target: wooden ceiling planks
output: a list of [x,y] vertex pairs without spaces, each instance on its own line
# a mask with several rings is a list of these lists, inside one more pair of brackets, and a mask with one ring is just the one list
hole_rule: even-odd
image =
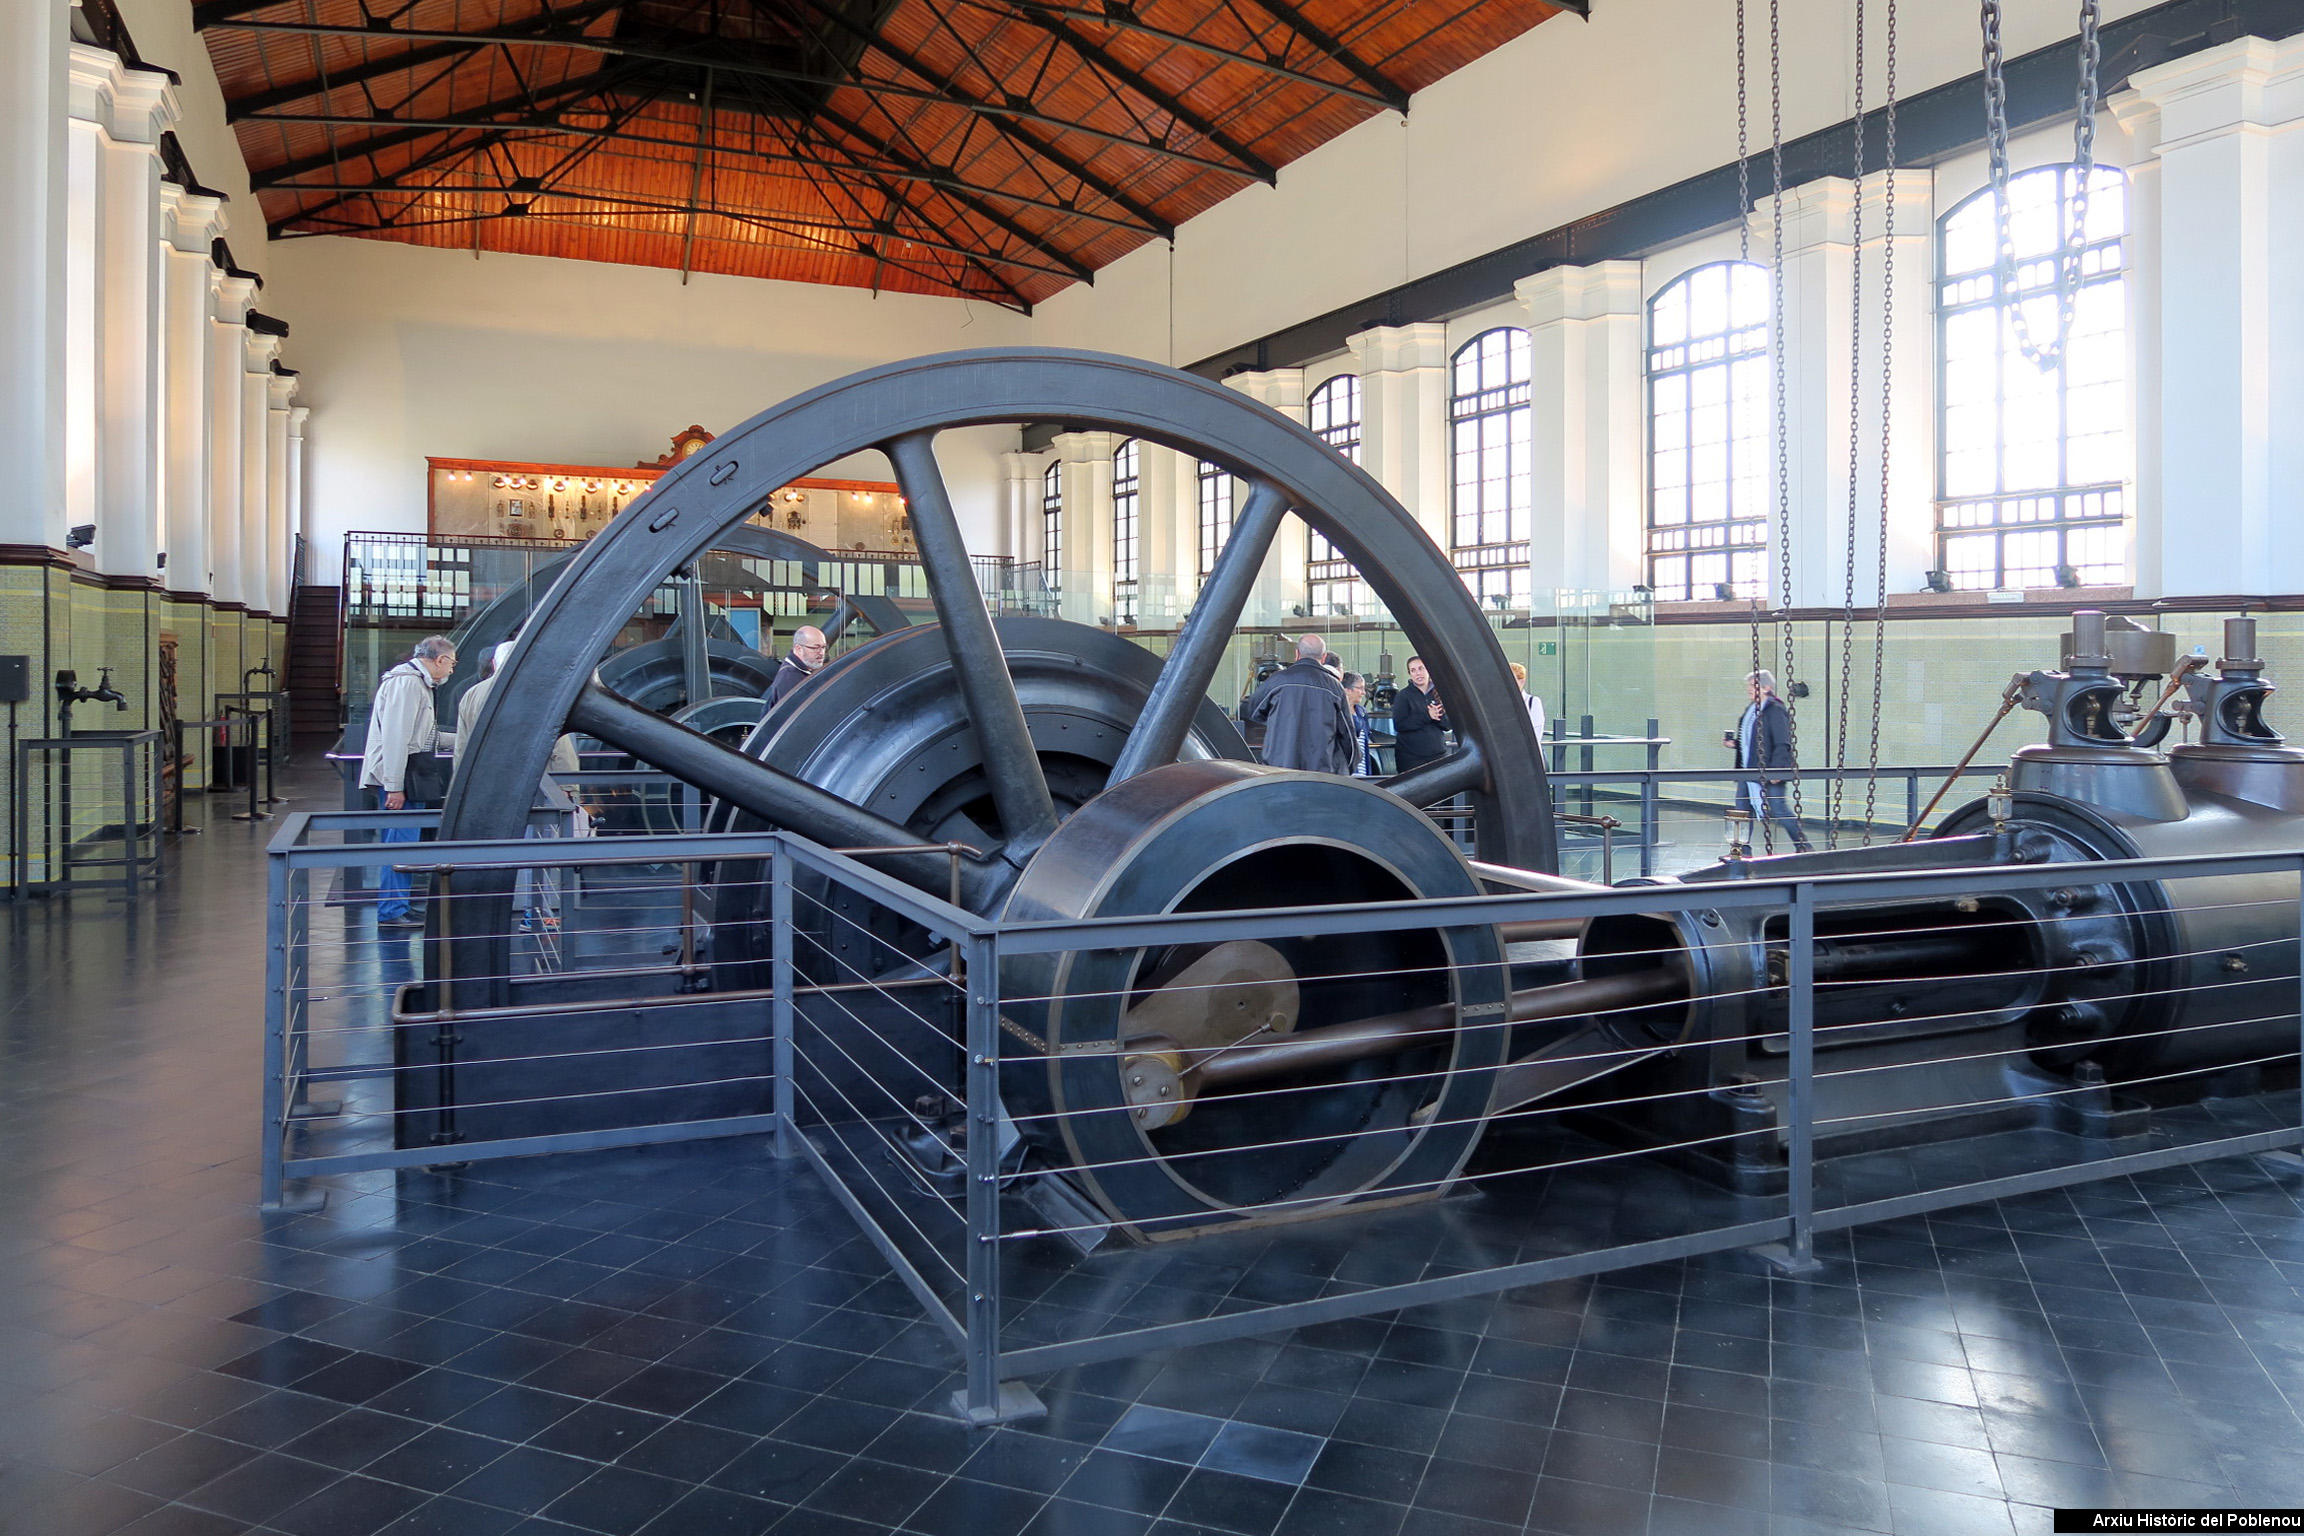
[[1026,309],[1558,12],[1549,0],[582,0],[418,0],[383,24],[358,0],[197,0],[195,7],[267,220],[279,238],[326,234],[975,298]]

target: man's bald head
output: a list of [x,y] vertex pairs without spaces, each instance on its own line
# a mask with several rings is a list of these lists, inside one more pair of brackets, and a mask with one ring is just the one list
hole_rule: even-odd
[[1298,657],[1318,658],[1327,655],[1327,648],[1323,638],[1315,634],[1305,634],[1297,642]]
[[804,625],[795,630],[792,643],[792,657],[799,665],[811,671],[821,666],[826,658],[827,640],[822,630],[816,626]]

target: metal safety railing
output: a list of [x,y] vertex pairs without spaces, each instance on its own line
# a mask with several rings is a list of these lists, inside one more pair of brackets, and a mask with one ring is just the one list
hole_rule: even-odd
[[[1073,1366],[1743,1248],[1797,1270],[1817,1262],[1819,1237],[1856,1225],[2203,1160],[2304,1146],[2304,1105],[2290,1087],[2304,1028],[2300,852],[1802,877],[1769,876],[1613,891],[1383,901],[1032,922],[984,919],[873,866],[881,854],[959,861],[950,846],[835,853],[781,832],[365,846],[330,842],[386,817],[291,816],[272,845],[263,1179],[268,1202],[292,1179],[753,1133],[821,1176],[966,1363],[957,1411],[979,1423],[1032,1411],[1017,1380]],[[395,861],[432,886],[426,948],[311,898],[316,875]],[[1581,962],[1504,962],[1513,925],[1589,924]],[[555,876],[622,872],[618,901],[541,926]],[[2119,1029],[2036,1035],[2031,1020],[2057,998],[2122,1000]],[[2104,913],[2070,897],[2079,885],[2122,892],[2121,920],[2169,937],[2157,952],[2107,953]],[[1174,1040],[1152,1026],[1235,1015],[1236,994],[1264,1024]],[[1222,950],[1239,965],[1223,975],[1183,963]],[[1741,1051],[1751,1071],[1715,1075],[1721,1049]],[[1292,1003],[1238,992],[1285,978]]]
[[155,730],[76,732],[68,736],[16,738],[13,767],[7,888],[14,898],[69,889],[114,888],[130,893],[161,875],[165,862],[166,764],[161,733]]

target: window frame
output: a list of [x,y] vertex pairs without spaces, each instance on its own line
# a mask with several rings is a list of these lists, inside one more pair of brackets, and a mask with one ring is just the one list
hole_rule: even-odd
[[[2069,357],[2056,361],[2055,485],[2012,490],[2006,487],[2009,396],[2006,384],[2011,357],[2030,367],[2013,349],[2009,296],[1999,292],[1996,230],[1992,264],[1951,271],[1948,248],[1954,224],[1965,216],[1994,219],[1994,192],[1988,185],[1962,198],[1935,221],[1933,259],[1934,427],[1933,565],[1956,591],[2006,590],[2012,572],[2007,550],[2012,536],[2053,533],[2054,554],[2047,564],[2051,586],[2057,566],[2083,567],[2072,555],[2074,533],[2110,529],[2121,552],[2117,567],[2105,573],[2102,561],[2084,562],[2098,569],[2098,579],[2081,578],[2082,585],[2122,585],[2134,580],[2128,538],[2132,530],[2136,423],[2133,399],[2135,338],[2131,261],[2133,181],[2121,167],[2096,164],[2090,186],[2091,223],[2107,181],[2119,189],[2122,215],[2117,232],[2104,236],[2082,231],[2080,290],[2118,285],[2120,375],[2116,382],[2121,415],[2117,430],[2122,465],[2119,479],[2074,482],[2071,474],[2072,430]],[[1970,495],[1950,494],[1952,325],[1958,316],[1987,310],[2000,316],[2001,345],[1993,352],[1995,489]],[[2017,293],[2053,292],[2025,281],[2027,269],[2047,268],[2051,277],[2072,247],[2065,236],[2075,163],[2063,160],[2028,168],[2009,177],[2010,193],[2027,180],[2050,174],[2057,178],[2056,221],[2060,242],[2050,251],[2017,256]],[[1994,556],[1988,582],[1963,581],[1952,560],[1953,544],[1989,536]],[[1957,287],[1985,282],[1991,290],[1985,298],[1952,299]],[[1956,525],[1949,519],[1968,508],[1987,509],[1985,521]],[[2024,516],[2044,502],[2053,504],[2046,516]],[[2040,569],[2028,562],[2013,568],[2019,575]],[[2101,260],[2094,273],[2086,269],[2092,255]]]
[[[1367,616],[1374,616],[1373,597],[1350,562],[1318,530],[1306,526],[1307,608],[1315,618],[1341,613],[1363,617],[1363,604],[1369,605]],[[1323,382],[1306,397],[1307,424],[1312,431],[1355,466],[1361,465],[1364,427],[1364,389],[1359,375],[1339,372]]]
[[[1721,554],[1732,600],[1767,600],[1769,581],[1766,561],[1774,512],[1768,493],[1774,478],[1775,431],[1772,419],[1764,418],[1757,439],[1747,439],[1762,464],[1758,509],[1740,514],[1735,502],[1738,465],[1734,374],[1738,364],[1770,365],[1776,341],[1772,294],[1763,288],[1764,314],[1757,327],[1733,324],[1736,278],[1742,268],[1765,285],[1769,278],[1765,265],[1737,258],[1725,258],[1692,266],[1655,290],[1645,305],[1642,361],[1646,467],[1642,546],[1642,573],[1657,602],[1715,600],[1719,581],[1699,585],[1690,572],[1697,557]],[[1663,491],[1657,476],[1660,462],[1658,384],[1673,377],[1688,380],[1691,397],[1698,373],[1726,368],[1725,517],[1698,519],[1693,515],[1694,481],[1685,479],[1681,488],[1688,499],[1690,516],[1669,525],[1657,519]],[[1709,271],[1723,271],[1728,286],[1729,322],[1725,329],[1700,336],[1690,333],[1673,345],[1685,352],[1699,343],[1718,339],[1722,345],[1717,355],[1658,366],[1657,318],[1659,309],[1675,294]],[[1712,528],[1724,529],[1716,544],[1698,544],[1692,539],[1677,548],[1659,548],[1661,538]],[[1681,579],[1673,584],[1659,578],[1660,564],[1676,559],[1683,562]],[[1736,578],[1740,555],[1755,557],[1756,580]],[[1760,344],[1738,348],[1737,338],[1757,329]],[[1680,407],[1683,418],[1691,417],[1696,408],[1691,398]],[[1743,540],[1736,536],[1740,526],[1750,531]]]
[[1123,607],[1134,602],[1141,588],[1141,441],[1131,438],[1121,443],[1112,452],[1113,486],[1113,527],[1112,570],[1116,604]]
[[[1528,607],[1532,601],[1533,575],[1530,563],[1533,516],[1532,449],[1533,428],[1532,343],[1527,328],[1506,324],[1485,328],[1451,351],[1447,411],[1450,487],[1448,532],[1451,562],[1483,608]],[[1500,510],[1483,505],[1468,514],[1462,503],[1465,486],[1463,427],[1492,420],[1503,421],[1503,468],[1504,504]],[[1502,378],[1490,380],[1486,342],[1502,336]],[[1474,452],[1477,470],[1486,470],[1488,448],[1476,428]],[[1502,517],[1504,538],[1490,539],[1489,518]],[[1470,390],[1462,388],[1468,359],[1475,370]],[[1466,542],[1466,517],[1475,519],[1471,532],[1482,536]],[[1471,484],[1485,486],[1491,477],[1476,473]],[[1519,426],[1519,443],[1514,442],[1515,420]],[[1515,447],[1521,464],[1514,467]]]
[[1044,583],[1052,589],[1058,586],[1061,570],[1063,507],[1062,460],[1058,459],[1044,467],[1041,477],[1041,496],[1040,509],[1042,540],[1041,563]]
[[1195,485],[1198,578],[1204,582],[1212,573],[1216,559],[1229,536],[1236,513],[1237,500],[1235,478],[1229,470],[1211,461],[1201,460],[1196,463]]

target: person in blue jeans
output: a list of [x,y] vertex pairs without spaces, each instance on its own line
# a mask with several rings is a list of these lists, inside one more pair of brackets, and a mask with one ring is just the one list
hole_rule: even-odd
[[[432,691],[454,671],[458,659],[451,640],[437,634],[417,642],[410,659],[387,670],[377,685],[366,736],[360,781],[372,807],[392,811],[426,808],[438,790],[437,748],[454,742],[454,733],[438,731]],[[410,877],[387,866],[380,874],[377,920],[380,929],[419,928],[424,921],[410,900]],[[416,842],[420,834],[415,827],[395,827],[379,834],[379,841],[390,843]]]
[[1735,729],[1724,733],[1723,742],[1734,754],[1736,768],[1759,770],[1759,777],[1740,782],[1737,800],[1764,835],[1770,824],[1783,826],[1797,851],[1808,852],[1812,846],[1787,800],[1786,785],[1795,770],[1791,717],[1787,706],[1777,694],[1774,674],[1762,668],[1746,675],[1749,702]]

